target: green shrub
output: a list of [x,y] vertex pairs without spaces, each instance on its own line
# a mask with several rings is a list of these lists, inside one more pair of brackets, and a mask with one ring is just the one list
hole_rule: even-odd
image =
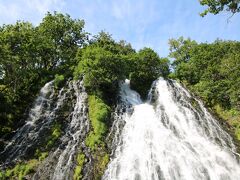
[[65,80],[64,75],[60,75],[56,74],[55,76],[54,83],[55,88],[56,88],[60,87],[64,85],[64,78]]
[[230,124],[233,126],[235,135],[238,140],[240,141],[240,116],[238,115],[237,117],[237,115],[233,117],[236,117],[232,120],[230,120]]
[[0,171],[0,179],[3,180],[5,179],[5,175],[3,171]]
[[218,104],[214,106],[213,109],[217,114],[219,117],[227,121],[227,123],[231,125],[233,128],[235,135],[238,140],[240,140],[240,112],[238,110],[234,109],[225,110]]
[[61,133],[61,125],[57,123],[55,123],[52,128],[51,130],[52,132],[48,140],[46,147],[47,149],[51,148],[59,137],[60,137]]
[[95,149],[95,146],[101,143],[102,140],[104,135],[106,134],[107,130],[108,119],[110,118],[110,107],[104,103],[102,99],[101,99],[95,95],[90,95],[88,99],[89,107],[89,118],[91,123],[92,129],[86,139],[86,145],[92,149]]
[[105,100],[111,101],[117,95],[118,87],[118,81],[125,79],[125,71],[124,64],[123,60],[119,54],[115,54],[100,47],[89,46],[82,51],[81,55],[77,57],[78,61],[79,61],[78,65],[75,69],[74,74],[75,79],[77,79],[84,74],[84,84],[88,92],[95,93],[99,92],[103,95]]

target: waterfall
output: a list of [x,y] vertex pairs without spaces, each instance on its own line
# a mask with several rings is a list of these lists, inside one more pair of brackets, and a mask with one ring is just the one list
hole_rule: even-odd
[[[120,95],[120,100],[113,113],[113,119],[112,127],[106,139],[108,146],[111,151],[111,158],[107,168],[102,178],[104,180],[195,180],[238,180],[240,176],[240,172],[239,155],[236,153],[236,149],[231,137],[224,131],[219,123],[207,110],[201,101],[193,97],[188,91],[175,81],[160,78],[153,83],[149,93],[147,102],[142,101],[139,94],[130,88],[130,81],[127,80],[121,84]],[[65,180],[72,179],[77,162],[78,153],[83,153],[86,159],[82,168],[82,179],[92,179],[93,167],[94,163],[90,149],[85,144],[85,140],[90,128],[88,117],[87,94],[83,85],[83,81],[78,81],[68,80],[64,87],[59,90],[55,89],[53,81],[46,84],[40,91],[39,95],[36,99],[26,121],[25,125],[18,129],[4,150],[0,155],[1,168],[13,167],[16,163],[24,161],[34,156],[36,149],[42,146],[46,146],[46,140],[51,131],[51,127],[56,123],[61,123],[61,136],[57,139],[57,143],[49,149],[48,155],[44,160],[40,162],[34,173],[30,175],[31,179],[42,180],[48,179],[55,180]]]
[[[130,89],[128,80],[121,85],[121,103],[117,108],[115,115],[115,120],[110,135],[112,137],[113,147],[112,157],[107,169],[102,179],[107,180],[155,180],[159,179],[164,180],[214,180],[238,180],[240,176],[240,170],[239,157],[235,156],[236,150],[231,138],[221,127],[219,124],[205,108],[201,101],[194,99],[186,89],[176,82],[160,78],[154,83],[150,91],[148,102],[142,102],[136,92]],[[191,103],[192,99],[196,102],[194,106]]]
[[83,81],[72,81],[68,83],[67,91],[75,97],[72,99],[68,99],[72,105],[73,108],[70,114],[64,119],[66,126],[62,135],[55,150],[49,153],[49,155],[39,167],[33,177],[33,179],[39,180],[40,179],[63,180],[67,180],[73,178],[74,169],[76,165],[76,157],[80,149],[86,149],[84,141],[89,130],[89,125],[87,107],[87,94],[83,85]]
[[[31,147],[35,144],[38,143],[37,139],[39,139],[39,135],[44,132],[53,118],[55,112],[54,110],[58,108],[56,106],[56,108],[52,110],[51,107],[52,100],[54,93],[53,81],[46,83],[44,87],[40,90],[39,96],[35,100],[33,108],[30,110],[28,118],[24,126],[17,130],[15,135],[13,137],[9,144],[5,147],[4,151],[0,153],[1,161],[3,161],[5,165],[14,161],[18,161],[23,157],[29,155],[29,151],[31,151]],[[59,106],[62,102],[64,98],[63,97],[62,93],[60,93],[59,96],[57,104]]]
[[76,156],[79,149],[79,143],[83,143],[87,132],[89,128],[89,124],[87,114],[88,114],[87,109],[86,103],[87,99],[87,95],[84,88],[82,80],[79,85],[77,83],[73,83],[73,85],[75,92],[77,100],[76,101],[74,109],[71,115],[71,120],[69,125],[66,130],[67,133],[61,138],[62,144],[65,144],[64,150],[62,150],[61,145],[53,154],[53,156],[60,153],[56,167],[54,171],[53,177],[50,179],[57,180],[62,180],[67,179],[65,180],[71,179],[72,175],[71,171],[72,171],[75,166],[74,165],[74,156]]
[[[55,90],[53,81],[46,83],[44,87],[40,91],[39,95],[36,99],[33,106],[30,110],[25,125],[18,129],[8,145],[5,147],[4,151],[0,153],[2,170],[9,166],[11,166],[19,162],[25,161],[34,156],[37,148],[41,148],[41,146],[46,146],[46,139],[48,139],[51,132],[51,127],[56,123],[61,124],[62,133],[57,142],[56,147],[52,147],[49,150],[48,157],[42,162],[40,164],[32,178],[33,179],[54,179],[56,180],[71,179],[73,175],[76,164],[76,158],[80,148],[88,156],[87,148],[84,143],[84,139],[85,139],[89,129],[87,102],[87,94],[83,85],[83,81],[77,81],[69,80],[64,87],[59,90]],[[84,173],[89,173],[87,168]]]

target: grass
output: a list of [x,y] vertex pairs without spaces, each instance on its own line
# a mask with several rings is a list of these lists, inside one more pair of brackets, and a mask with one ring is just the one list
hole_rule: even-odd
[[98,164],[97,163],[98,170],[100,177],[102,176],[106,168],[110,158],[109,159],[109,155],[106,153],[103,154],[103,155],[99,157]]
[[35,156],[39,159],[37,160],[42,161],[48,156],[48,152],[41,152],[38,148],[35,153]]
[[108,164],[110,159],[109,156],[109,154],[103,150],[102,151],[100,150],[101,151],[95,152],[94,157],[95,163],[93,167],[94,176],[93,179],[95,179],[100,180],[103,175]]

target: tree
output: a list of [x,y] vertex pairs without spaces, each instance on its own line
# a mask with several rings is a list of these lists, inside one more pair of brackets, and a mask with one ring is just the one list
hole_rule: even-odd
[[[19,119],[24,111],[28,102],[28,101],[32,99],[31,90],[32,92],[32,84],[31,84],[36,77],[36,75],[33,71],[37,62],[35,57],[36,55],[34,45],[34,40],[33,36],[34,32],[34,28],[31,23],[23,22],[18,22],[13,25],[2,25],[0,33],[0,67],[1,74],[0,83],[1,89],[0,87],[1,99],[4,101],[1,101],[2,105],[0,108],[0,115],[1,121],[0,126],[3,126],[0,130],[0,134],[4,131],[4,125],[10,127],[16,125],[13,120]],[[21,101],[21,106],[18,105]]]
[[229,11],[234,14],[238,12],[240,12],[240,1],[238,0],[199,0],[201,5],[205,6],[209,6],[208,7],[205,11],[200,14],[202,17],[209,13],[216,14],[217,14],[222,11],[227,10],[225,11]]
[[111,53],[112,52],[108,51],[101,47],[89,46],[84,49],[78,54],[77,58],[79,62],[77,67],[75,69],[74,75],[76,79],[80,76],[84,76],[84,83],[89,93],[96,93],[101,96],[102,95],[108,100],[116,96],[118,88],[118,81],[125,79],[125,71],[124,64],[123,60],[120,55]]
[[180,39],[176,40],[172,40],[175,46],[171,50],[170,54],[174,61],[173,62],[174,73],[177,78],[186,83],[191,90],[192,90],[204,100],[211,107],[218,105],[225,109],[236,109],[240,110],[240,93],[239,88],[240,66],[239,58],[240,54],[240,43],[233,41],[224,41],[218,40],[210,44],[206,43],[194,44],[193,46],[189,46],[189,43],[181,43],[186,40]]
[[101,47],[106,50],[111,52],[115,54],[123,55],[127,55],[130,54],[135,53],[135,51],[132,47],[131,44],[126,42],[127,41],[121,40],[118,42],[115,41],[109,33],[102,31],[100,33],[95,36],[94,37],[90,42],[90,43],[92,46]]
[[173,66],[177,66],[179,64],[183,62],[188,62],[190,58],[190,51],[191,51],[193,47],[197,45],[196,41],[194,41],[188,38],[189,39],[183,39],[185,38],[181,37],[177,39],[170,39],[168,45],[169,43],[169,48],[170,52],[169,56],[170,58],[174,58]]
[[43,20],[37,28],[37,34],[38,38],[37,46],[39,54],[42,58],[41,59],[44,69],[49,70],[53,70],[57,68],[61,71],[61,69],[70,68],[73,70],[73,65],[76,65],[75,60],[75,56],[78,49],[83,46],[88,38],[88,33],[84,32],[83,28],[84,26],[84,21],[79,19],[75,20],[71,19],[71,18],[68,14],[64,15],[60,13],[55,12],[52,14],[48,12],[46,16],[43,19]]
[[169,41],[170,49],[169,47],[170,51],[169,57],[174,59],[174,60],[171,65],[175,71],[175,75],[181,80],[187,80],[188,83],[193,84],[196,80],[196,75],[195,71],[198,69],[196,67],[189,63],[190,59],[191,59],[191,55],[197,45],[197,43],[188,38],[189,39],[183,39],[185,38],[181,37],[177,39],[170,39]]
[[169,68],[168,63],[169,63],[168,59],[164,58],[159,58],[158,54],[151,49],[149,48],[145,48],[140,50],[137,54],[132,60],[132,61],[134,61],[129,63],[133,63],[131,71],[130,70],[131,87],[141,94],[140,95],[145,99],[147,96],[149,88],[150,89],[152,82],[161,76],[166,77],[169,73]]

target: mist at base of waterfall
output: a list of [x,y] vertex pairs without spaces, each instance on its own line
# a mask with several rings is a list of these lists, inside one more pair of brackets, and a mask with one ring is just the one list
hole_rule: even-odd
[[196,100],[199,108],[194,108],[191,104],[191,95],[184,88],[174,81],[168,81],[161,78],[154,83],[147,102],[142,102],[136,92],[130,89],[128,79],[121,87],[121,96],[122,102],[127,110],[115,117],[115,123],[120,120],[124,121],[125,125],[121,131],[113,142],[118,144],[113,152],[113,155],[106,171],[102,179],[107,180],[186,180],[238,180],[240,177],[240,166],[237,159],[234,154],[235,150],[231,137],[220,127],[218,123],[204,107],[200,101]]

